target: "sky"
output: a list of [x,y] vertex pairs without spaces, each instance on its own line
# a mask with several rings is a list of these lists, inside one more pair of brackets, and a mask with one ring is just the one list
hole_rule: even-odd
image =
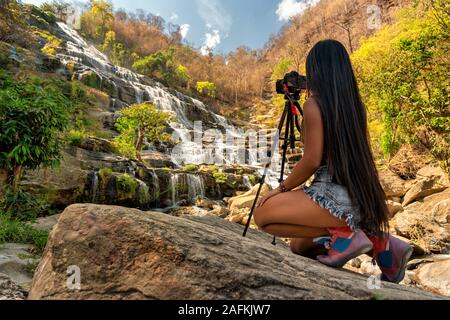
[[[111,0],[115,10],[121,8],[131,12],[137,9],[142,9],[162,17],[168,22],[180,25],[184,41],[201,50],[205,54],[211,50],[215,53],[228,53],[243,45],[252,49],[261,49],[272,35],[276,34],[289,19],[301,13],[307,6],[316,4],[319,0],[132,0]],[[40,4],[46,0],[24,0],[25,3]]]

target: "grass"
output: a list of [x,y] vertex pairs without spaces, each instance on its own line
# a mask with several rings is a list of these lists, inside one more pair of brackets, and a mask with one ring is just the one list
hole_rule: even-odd
[[5,217],[0,215],[0,244],[9,243],[17,243],[30,244],[35,246],[39,252],[43,251],[47,242],[48,236],[48,232],[34,229],[30,224],[18,221],[14,221],[10,220]]

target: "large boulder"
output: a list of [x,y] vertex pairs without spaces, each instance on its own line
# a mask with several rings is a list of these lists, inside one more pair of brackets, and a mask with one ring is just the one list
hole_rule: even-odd
[[179,218],[155,212],[147,212],[119,207],[91,205],[72,205],[65,210],[51,234],[42,259],[35,274],[29,298],[34,299],[207,299],[368,299],[376,297],[386,299],[435,299],[439,297],[420,290],[382,282],[380,290],[371,290],[365,277],[349,272],[329,268],[317,262],[292,254],[287,245],[280,243],[276,246],[271,245],[271,236],[251,230],[247,238],[242,237],[243,227],[216,217],[199,217]]
[[447,174],[439,167],[426,167],[418,171],[417,176],[419,179],[411,188],[406,194],[403,201],[403,205],[404,207],[412,203],[417,200],[428,196],[437,193],[441,192],[448,188],[450,184]]
[[450,296],[450,259],[443,261],[422,265],[413,277],[413,280],[421,286],[429,290],[446,296]]
[[[245,193],[241,195],[232,198],[228,201],[230,209],[231,210],[250,209],[252,206],[254,202],[259,186],[259,184],[255,186],[252,189]],[[266,184],[264,184],[261,191],[260,197],[262,197],[267,194],[270,190],[270,186]]]
[[385,192],[387,197],[390,199],[395,198],[401,198],[405,196],[405,195],[411,187],[411,181],[404,180],[390,170],[386,169],[387,170],[380,170],[379,175],[380,181]]
[[450,253],[450,208],[449,204],[450,196],[450,189],[443,192],[429,196],[406,207],[403,211],[398,213],[392,221],[392,224],[398,234],[416,242],[428,252],[439,253]]

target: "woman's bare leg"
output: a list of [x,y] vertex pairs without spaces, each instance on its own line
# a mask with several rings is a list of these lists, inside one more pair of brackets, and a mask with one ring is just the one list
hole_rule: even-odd
[[303,190],[297,190],[280,194],[268,200],[263,206],[256,209],[254,214],[255,216],[255,221],[259,228],[268,233],[278,237],[291,238],[312,238],[329,234],[327,228],[345,227],[347,223],[335,217],[327,210],[322,208],[308,197]]

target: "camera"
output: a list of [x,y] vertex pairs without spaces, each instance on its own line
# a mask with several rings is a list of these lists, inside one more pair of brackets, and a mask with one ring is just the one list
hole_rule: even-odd
[[287,87],[289,94],[294,96],[298,96],[300,95],[302,90],[306,90],[307,86],[306,87],[307,82],[305,76],[299,75],[299,73],[295,71],[293,71],[286,74],[283,79],[277,81],[276,84],[276,91],[278,94],[282,94],[284,95],[288,92],[285,92],[285,86]]

